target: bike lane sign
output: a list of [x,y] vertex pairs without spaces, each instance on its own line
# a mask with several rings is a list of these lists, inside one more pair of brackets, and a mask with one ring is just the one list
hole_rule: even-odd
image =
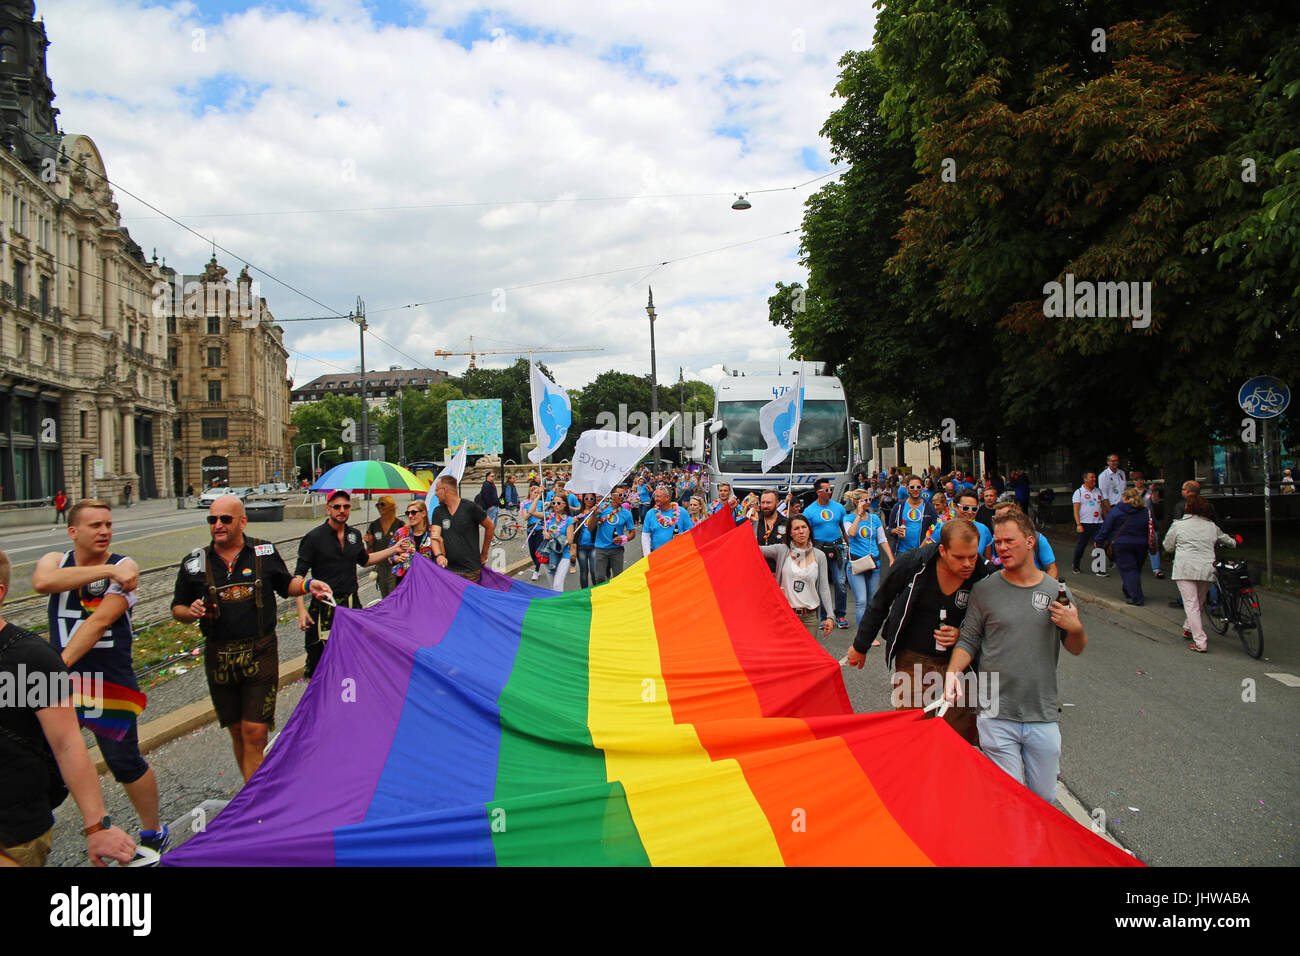
[[1240,387],[1238,396],[1239,406],[1249,415],[1258,419],[1272,419],[1283,413],[1289,405],[1291,394],[1289,388],[1278,379],[1271,376],[1259,376],[1248,381]]

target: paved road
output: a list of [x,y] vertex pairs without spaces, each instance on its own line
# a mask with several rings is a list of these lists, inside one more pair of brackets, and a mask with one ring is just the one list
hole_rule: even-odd
[[[1234,637],[1211,637],[1211,654],[1191,655],[1177,627],[1162,623],[1157,608],[1134,609],[1114,602],[1117,579],[1072,578],[1080,598],[1090,642],[1081,658],[1063,654],[1059,666],[1063,733],[1062,781],[1087,809],[1102,808],[1110,834],[1144,861],[1159,866],[1300,865],[1300,844],[1294,822],[1300,813],[1298,794],[1300,691],[1267,675],[1296,671],[1295,629],[1269,637],[1273,660],[1251,661]],[[205,798],[229,799],[240,783],[226,735],[213,724],[154,751],[150,758],[160,776],[164,820],[180,819]],[[889,687],[880,648],[874,648],[863,671],[847,671],[845,679],[851,701],[858,712],[887,710]],[[82,844],[74,805],[69,801],[59,810],[52,865],[79,864]],[[150,702],[151,711],[201,698],[207,692],[198,671],[163,688],[170,697]],[[111,813],[134,826],[134,818],[119,788],[105,777],[101,780]],[[835,630],[822,643],[836,660],[845,652],[854,630]],[[283,725],[301,693],[302,681],[281,691],[278,715]],[[293,624],[281,628],[281,657],[293,657],[302,649]],[[638,543],[627,546],[628,566],[640,558]],[[511,554],[522,557],[522,543],[515,541]],[[577,588],[575,574],[565,589]]]

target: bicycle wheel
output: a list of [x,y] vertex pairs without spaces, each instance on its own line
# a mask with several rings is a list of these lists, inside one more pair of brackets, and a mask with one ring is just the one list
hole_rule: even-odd
[[1237,633],[1247,654],[1254,659],[1259,659],[1262,655],[1263,648],[1262,617],[1259,609],[1246,606],[1241,609],[1236,626]]
[[519,529],[518,524],[512,520],[503,523],[497,526],[494,537],[504,540],[512,540],[516,535]]
[[1202,614],[1209,628],[1219,635],[1226,633],[1229,621],[1227,616],[1232,610],[1232,599],[1220,588],[1220,602],[1212,604],[1207,601],[1202,607]]

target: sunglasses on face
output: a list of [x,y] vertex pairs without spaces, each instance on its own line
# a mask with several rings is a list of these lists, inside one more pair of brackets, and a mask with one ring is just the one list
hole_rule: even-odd
[[215,525],[218,520],[225,525],[229,525],[233,523],[234,517],[233,515],[225,514],[219,515],[210,515],[206,516],[209,525]]
[[416,516],[423,513],[423,512],[417,509],[406,510],[405,515],[409,517],[412,516]]
[[350,504],[331,504],[329,507],[332,509],[341,510],[350,510]]
[[977,512],[978,510],[977,506],[965,505],[957,505],[957,510],[964,512],[971,513]]

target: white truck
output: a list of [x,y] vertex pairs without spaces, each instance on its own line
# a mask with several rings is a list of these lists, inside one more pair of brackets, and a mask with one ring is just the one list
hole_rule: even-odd
[[812,374],[812,367],[805,365],[804,407],[794,454],[765,475],[760,468],[766,444],[759,429],[759,409],[797,384],[797,372],[785,375],[732,375],[722,380],[716,390],[714,418],[695,427],[692,458],[703,463],[708,472],[710,501],[716,497],[719,483],[730,483],[735,497],[742,498],[751,491],[774,489],[783,492],[789,487],[796,494],[809,490],[818,478],[832,479],[834,500],[839,500],[851,486],[852,468],[863,461],[863,450],[871,448],[868,426],[851,418],[842,383],[835,377]]

